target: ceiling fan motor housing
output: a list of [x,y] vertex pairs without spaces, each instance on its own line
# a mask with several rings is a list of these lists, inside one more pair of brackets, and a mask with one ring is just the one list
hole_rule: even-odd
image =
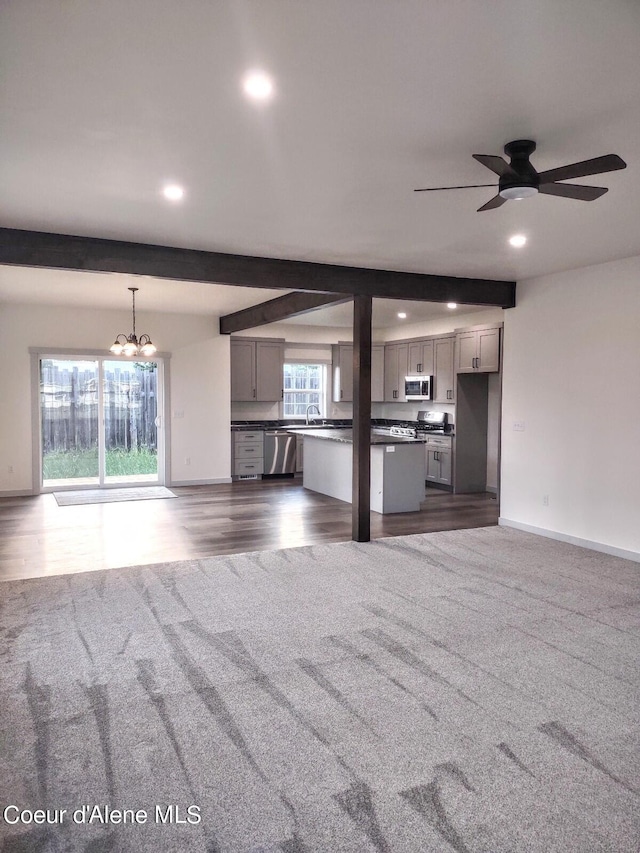
[[511,199],[525,198],[538,192],[539,182],[538,174],[531,164],[529,158],[536,148],[536,143],[531,140],[516,140],[505,145],[504,150],[505,154],[510,157],[510,170],[501,176],[499,180],[499,195],[504,198]]

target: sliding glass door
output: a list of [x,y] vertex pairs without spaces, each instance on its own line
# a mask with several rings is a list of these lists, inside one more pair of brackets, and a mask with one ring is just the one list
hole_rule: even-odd
[[41,485],[43,490],[160,483],[163,468],[160,423],[160,403],[162,396],[162,366],[160,361],[126,361],[98,358],[56,357],[40,359],[40,395]]

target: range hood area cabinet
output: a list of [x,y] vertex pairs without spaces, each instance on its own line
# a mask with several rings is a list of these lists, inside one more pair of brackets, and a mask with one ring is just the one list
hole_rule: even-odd
[[408,360],[407,375],[419,375],[430,376],[434,375],[434,340],[411,341],[408,346]]
[[404,391],[405,375],[419,375],[434,376],[434,387],[432,403],[453,403],[455,398],[454,363],[455,336],[451,336],[395,342],[385,345],[385,402],[406,402]]
[[[332,402],[353,402],[353,344],[340,342],[332,347]],[[384,402],[384,394],[385,347],[381,345],[372,345],[371,386],[371,402]]]
[[487,326],[457,332],[457,346],[456,373],[500,372],[500,328],[493,326]]
[[255,339],[242,337],[232,338],[230,343],[231,349],[231,402],[279,402],[283,396],[284,339]]

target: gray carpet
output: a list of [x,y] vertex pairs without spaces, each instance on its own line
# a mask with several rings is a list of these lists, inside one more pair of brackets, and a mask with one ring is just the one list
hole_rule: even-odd
[[54,496],[59,506],[67,506],[141,500],[174,498],[178,496],[164,486],[152,486],[150,487],[131,487],[115,489],[93,489],[53,492]]
[[[0,824],[7,851],[176,851],[402,853],[637,853],[640,830],[637,654],[640,640],[640,565],[510,529],[496,527],[295,549],[2,584],[2,733],[0,803],[26,808],[68,809],[58,825]],[[148,812],[147,823],[106,824],[73,821],[73,810],[96,804]],[[200,807],[201,823],[183,823],[190,805]],[[172,806],[174,823],[156,822],[156,804],[168,821]]]

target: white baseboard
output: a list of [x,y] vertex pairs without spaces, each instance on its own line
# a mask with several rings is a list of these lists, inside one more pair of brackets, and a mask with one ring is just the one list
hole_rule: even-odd
[[14,497],[33,496],[35,493],[30,489],[25,490],[12,490],[0,491],[0,498],[10,497]]
[[505,518],[500,517],[497,523],[501,526],[509,527],[556,540],[565,542],[636,562],[640,562],[640,553],[633,551],[578,537],[573,536],[559,532],[541,528]]
[[226,478],[195,480],[175,480],[166,486],[169,488],[173,487],[188,486],[212,485],[225,484],[229,484],[233,482],[230,476]]

